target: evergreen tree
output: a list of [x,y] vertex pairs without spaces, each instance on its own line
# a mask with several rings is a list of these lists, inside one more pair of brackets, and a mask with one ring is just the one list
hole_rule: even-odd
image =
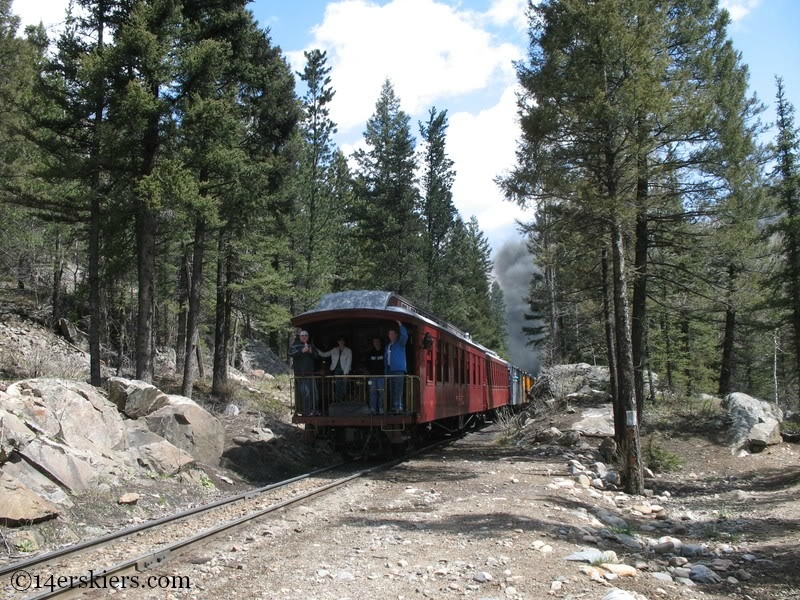
[[374,287],[394,291],[415,300],[420,284],[421,262],[419,196],[415,183],[415,167],[414,142],[409,125],[409,116],[400,109],[400,103],[389,80],[383,84],[374,114],[368,119],[364,137],[368,149],[356,151],[354,157],[358,166],[356,175],[357,215],[366,260],[370,262],[369,279]]
[[777,118],[776,125],[778,130],[776,143],[775,194],[781,213],[780,219],[775,228],[781,234],[784,259],[780,273],[783,287],[781,296],[786,298],[787,311],[793,332],[795,364],[796,370],[800,373],[800,169],[798,169],[797,156],[800,149],[800,137],[794,122],[794,107],[786,99],[782,78],[777,78]]
[[295,267],[297,298],[293,311],[300,312],[308,309],[325,293],[330,291],[336,271],[336,246],[344,243],[343,223],[347,215],[348,206],[339,202],[336,196],[337,172],[337,152],[333,139],[337,127],[330,118],[330,104],[336,94],[332,87],[326,51],[315,50],[305,53],[306,65],[299,77],[306,84],[306,92],[302,99],[304,117],[300,124],[302,139],[301,159],[298,172],[293,183],[297,200],[293,229],[293,252],[299,257]]
[[420,133],[424,146],[422,157],[422,186],[421,215],[424,231],[422,254],[425,273],[423,298],[425,306],[429,307],[438,302],[434,299],[434,295],[441,289],[439,285],[444,269],[444,251],[449,237],[453,230],[457,213],[452,198],[452,187],[455,176],[453,162],[446,154],[447,111],[439,112],[431,107],[427,123],[419,123]]

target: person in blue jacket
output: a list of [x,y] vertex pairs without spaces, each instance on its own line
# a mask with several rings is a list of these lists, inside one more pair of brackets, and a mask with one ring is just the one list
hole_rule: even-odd
[[406,344],[408,340],[408,332],[405,326],[398,319],[396,328],[392,327],[388,333],[389,343],[385,349],[384,366],[388,381],[389,398],[392,412],[404,412],[404,380],[407,372],[406,349]]

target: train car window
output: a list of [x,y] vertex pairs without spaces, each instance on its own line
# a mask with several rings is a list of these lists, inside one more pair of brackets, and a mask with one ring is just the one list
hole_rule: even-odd
[[444,343],[443,346],[444,351],[443,362],[443,381],[446,383],[450,381],[450,359],[451,355],[449,343]]

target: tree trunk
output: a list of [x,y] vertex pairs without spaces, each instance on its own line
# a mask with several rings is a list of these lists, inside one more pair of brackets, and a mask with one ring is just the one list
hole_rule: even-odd
[[184,245],[182,250],[181,263],[179,271],[178,294],[177,336],[175,349],[176,353],[176,374],[182,374],[184,371],[185,360],[187,352],[186,330],[187,312],[189,292],[190,269],[188,248]]
[[64,267],[64,261],[63,252],[61,244],[61,233],[59,229],[56,229],[55,240],[53,271],[53,281],[51,305],[52,307],[52,326],[57,327],[62,315],[61,307],[62,301],[62,282]]
[[720,396],[725,396],[730,393],[732,381],[735,373],[734,347],[736,328],[736,313],[733,296],[735,291],[737,274],[734,265],[729,265],[728,272],[728,300],[726,310],[724,336],[722,346],[722,356],[718,392]]
[[603,247],[601,260],[602,272],[603,314],[606,343],[606,347],[615,429],[615,439],[618,449],[624,437],[624,406],[619,401],[619,393],[617,377],[616,345],[614,341],[614,325],[611,308],[613,297],[611,281],[609,274],[608,255],[607,249]]
[[683,350],[684,354],[684,376],[686,380],[685,394],[688,397],[693,394],[693,389],[692,366],[690,362],[691,351],[690,323],[688,314],[681,314],[681,332],[683,336],[683,340],[684,346]]
[[644,401],[644,343],[646,320],[647,272],[649,238],[648,233],[647,198],[648,194],[648,183],[646,175],[647,165],[647,158],[639,156],[639,177],[637,183],[637,208],[635,234],[634,269],[632,316],[632,350],[634,370],[634,386],[638,419],[641,423]]
[[227,272],[227,245],[225,231],[221,230],[219,236],[217,267],[215,324],[215,340],[212,381],[212,394],[218,397],[224,396],[227,390],[227,334],[228,326],[226,319],[230,313],[227,306],[228,297],[227,290],[228,286],[226,278]]
[[621,455],[624,459],[624,488],[626,493],[640,495],[644,493],[644,482],[641,458],[639,427],[634,386],[634,369],[631,338],[631,328],[627,285],[625,269],[625,251],[624,234],[620,223],[615,219],[612,225],[613,242],[612,247],[612,258],[615,284],[614,288],[615,322],[619,403],[625,407],[625,438],[621,450]]
[[153,308],[154,294],[156,239],[155,231],[156,219],[151,210],[141,205],[136,216],[137,252],[137,269],[139,286],[137,301],[138,308],[136,342],[136,378],[143,381],[152,382],[153,366],[152,345],[153,339]]
[[195,349],[198,339],[198,332],[200,309],[203,268],[206,228],[205,219],[199,219],[196,223],[189,296],[189,306],[187,319],[186,334],[185,360],[181,395],[188,397],[192,396],[194,377],[194,361]]

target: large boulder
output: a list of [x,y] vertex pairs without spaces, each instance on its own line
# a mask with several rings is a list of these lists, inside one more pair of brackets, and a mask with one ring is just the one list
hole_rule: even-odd
[[86,383],[57,379],[32,379],[14,383],[7,388],[7,396],[3,400],[2,408],[16,415],[28,428],[49,438],[60,440],[67,446],[97,455],[113,456],[114,452],[127,449],[127,439],[120,414],[115,407],[94,387]]
[[59,506],[69,508],[74,506],[72,499],[57,483],[42,472],[34,465],[22,458],[20,454],[16,454],[2,466],[3,472],[17,480],[39,496]]
[[179,395],[168,395],[169,404],[144,417],[148,428],[176,446],[192,455],[197,461],[205,464],[214,465],[218,463],[223,451],[225,438],[224,426],[218,419],[190,399]]
[[54,518],[59,515],[59,509],[52,503],[40,497],[12,476],[0,471],[0,524],[8,526],[15,526],[35,523]]
[[780,423],[783,419],[783,412],[774,404],[754,398],[739,392],[727,395],[720,406],[727,411],[730,423],[729,436],[729,442],[736,449],[742,448],[758,450],[767,445],[781,443],[780,428]]
[[126,424],[130,447],[129,453],[133,456],[139,465],[156,473],[169,476],[174,475],[184,469],[194,465],[194,458],[188,453],[172,444],[162,437],[150,431],[142,421],[128,420]]
[[86,491],[98,483],[99,473],[92,465],[88,456],[75,449],[53,441],[43,437],[39,437],[19,451],[24,458],[62,487],[74,493],[80,493]]
[[584,363],[556,365],[543,370],[535,385],[533,392],[536,397],[562,399],[569,398],[574,401],[587,400],[598,400],[605,401],[609,400],[610,381],[608,368],[603,366],[594,366]]
[[109,394],[109,399],[119,410],[132,419],[143,417],[165,406],[169,403],[167,395],[154,386],[146,382],[138,380],[131,380],[119,377],[111,377],[106,384]]
[[[26,426],[24,422],[15,415],[1,408],[0,409],[0,465],[8,460],[12,452],[16,449],[22,448],[30,442],[36,437],[34,432]],[[3,403],[2,398],[6,395],[0,391],[0,407]]]

